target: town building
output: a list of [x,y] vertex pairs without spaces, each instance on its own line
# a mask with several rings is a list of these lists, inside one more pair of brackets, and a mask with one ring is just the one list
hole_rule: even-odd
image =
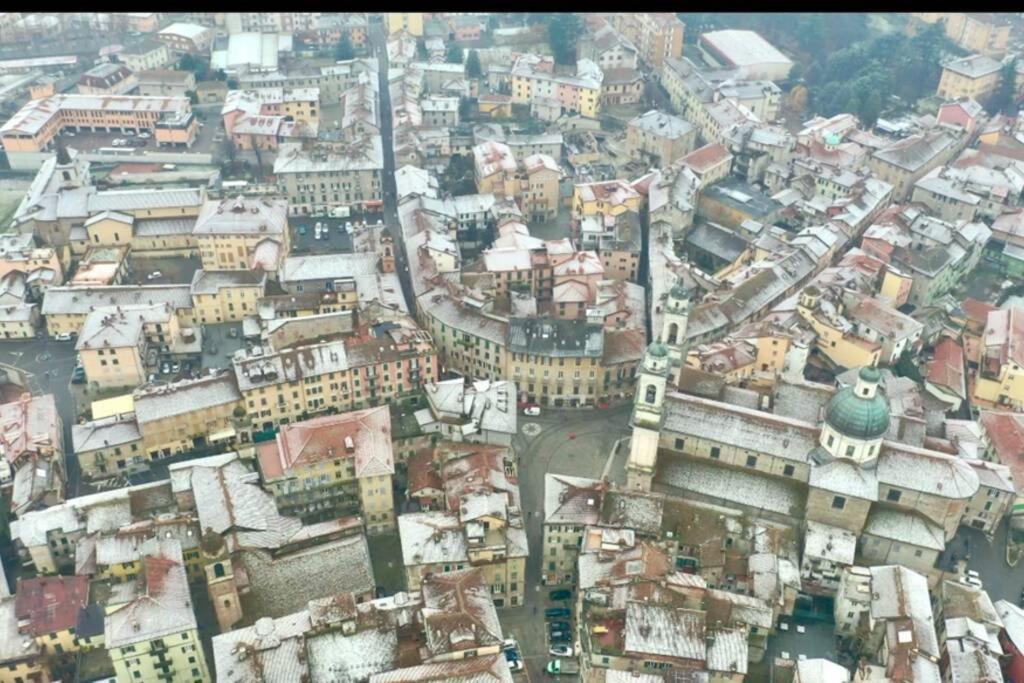
[[743,78],[754,80],[785,81],[794,63],[757,33],[752,31],[730,29],[702,33],[699,39],[698,46],[706,60],[713,64],[728,68],[739,69]]
[[683,119],[668,113],[652,110],[631,120],[627,126],[626,143],[626,151],[632,158],[648,161],[652,166],[664,168],[693,151],[696,145],[697,129]]
[[573,76],[554,74],[554,59],[529,53],[519,56],[512,68],[512,95],[514,104],[528,104],[532,107],[549,103],[556,113],[556,117],[568,113],[577,113],[586,117],[596,117],[598,113],[603,75],[601,69],[593,62],[586,59],[577,61],[577,74]]
[[383,189],[381,176],[384,166],[380,135],[367,135],[349,143],[318,143],[309,150],[296,143],[282,145],[274,164],[274,172],[278,179],[279,189],[288,199],[289,215],[326,215],[336,208],[351,207],[355,210],[374,211],[382,207]]
[[613,28],[636,47],[638,57],[655,70],[669,58],[678,57],[682,54],[685,26],[675,13],[667,12],[642,12],[624,13],[617,12],[608,14],[608,20]]
[[199,248],[203,269],[209,271],[223,271],[260,269],[275,275],[290,249],[290,233],[288,223],[288,203],[285,199],[239,197],[205,201],[192,230]]
[[424,389],[428,406],[416,412],[415,416],[420,429],[426,434],[437,435],[442,439],[450,441],[484,443],[509,447],[517,431],[517,394],[514,382],[504,381],[491,382],[480,380],[467,384],[462,377],[425,384]]
[[148,38],[133,44],[127,45],[118,53],[119,60],[133,72],[137,74],[141,71],[155,69],[164,69],[173,62],[171,52],[166,43]]
[[142,96],[167,97],[188,97],[189,93],[197,90],[196,78],[192,72],[169,69],[144,69],[135,73],[138,83],[138,93]]
[[544,487],[544,508],[542,582],[546,585],[557,585],[571,583],[575,577],[577,560],[583,540],[584,530],[600,523],[603,498],[607,486],[601,481],[571,476],[546,473]]
[[96,66],[82,74],[79,81],[78,92],[89,95],[126,95],[131,94],[138,89],[139,84],[137,76],[124,65],[107,62]]
[[988,100],[998,87],[1001,79],[1002,66],[1000,62],[982,54],[976,54],[946,62],[942,67],[942,73],[936,93],[941,99],[954,100],[965,97],[984,102]]
[[180,22],[170,25],[156,33],[155,38],[165,44],[173,52],[203,55],[208,54],[213,43],[214,33],[210,27],[206,27],[196,24]]
[[[962,12],[914,12],[912,16],[914,20],[930,24],[942,23],[947,37],[966,50],[996,56],[1004,54],[1008,47],[1012,26],[1008,18],[998,13]],[[912,22],[907,31],[913,31]]]
[[257,445],[256,450],[263,483],[274,496],[278,508],[283,514],[299,516],[306,524],[359,513],[363,516],[369,535],[395,530],[392,478],[394,474],[390,414],[387,405],[372,408],[282,425],[275,440]]
[[1024,406],[1024,311],[1015,307],[988,312],[984,336],[978,348],[978,368],[974,383],[973,402],[988,407],[1008,408],[1019,412]]

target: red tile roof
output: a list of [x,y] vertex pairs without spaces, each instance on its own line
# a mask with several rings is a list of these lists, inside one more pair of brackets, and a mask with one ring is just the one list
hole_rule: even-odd
[[1024,482],[1024,414],[1020,414],[990,411],[981,411],[980,421],[985,430],[994,449],[997,459],[1011,470],[1014,481],[1019,483]]
[[76,626],[79,611],[87,606],[89,593],[89,578],[84,576],[51,576],[20,580],[18,585],[15,608],[18,620],[28,620],[27,632],[35,637],[59,632]]

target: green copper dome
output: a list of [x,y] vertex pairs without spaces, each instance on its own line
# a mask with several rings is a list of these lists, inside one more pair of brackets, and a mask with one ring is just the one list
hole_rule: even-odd
[[677,283],[671,288],[670,293],[670,297],[677,299],[687,299],[689,295],[687,290],[683,284]]
[[667,357],[669,352],[667,347],[661,343],[655,342],[649,346],[648,351],[647,351],[652,357],[661,358]]
[[[871,398],[858,394],[856,386],[849,386],[839,391],[828,403],[825,419],[828,424],[839,433],[852,438],[864,440],[872,440],[881,437],[888,431],[890,416],[888,401],[883,392],[878,389]],[[860,371],[861,382],[876,383],[881,379],[878,371],[870,368],[866,368]]]

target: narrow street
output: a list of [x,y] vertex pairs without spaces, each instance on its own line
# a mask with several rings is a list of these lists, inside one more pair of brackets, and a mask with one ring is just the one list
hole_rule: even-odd
[[400,281],[408,309],[414,316],[416,311],[415,302],[407,265],[407,257],[401,227],[398,221],[393,140],[392,113],[388,80],[387,34],[383,22],[371,23],[369,37],[372,48],[371,52],[378,60],[381,131],[384,166],[381,179],[384,207],[384,220],[396,246],[396,262]]

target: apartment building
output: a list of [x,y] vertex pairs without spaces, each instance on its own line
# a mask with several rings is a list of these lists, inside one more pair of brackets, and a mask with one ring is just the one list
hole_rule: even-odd
[[136,72],[138,83],[138,92],[140,96],[171,97],[175,96],[187,97],[190,92],[196,91],[196,81],[195,76],[192,72],[169,69],[146,69]]
[[611,69],[637,69],[639,53],[638,48],[608,23],[604,23],[592,33],[580,37],[577,46],[577,59],[588,59],[596,63],[604,71]]
[[693,151],[696,145],[697,131],[693,125],[681,118],[665,112],[651,110],[629,121],[626,133],[626,150],[631,158],[649,161],[651,165],[663,168]]
[[[915,12],[911,16],[916,20],[931,24],[942,22],[947,37],[966,50],[996,56],[1004,54],[1008,49],[1012,26],[1008,18],[998,13],[966,12]],[[907,27],[908,32],[914,30],[913,21]]]
[[52,394],[33,396],[25,392],[16,400],[0,405],[0,425],[4,429],[0,439],[2,473],[0,487],[12,515],[20,517],[33,510],[59,504],[64,500],[66,477],[64,470],[64,448],[62,423]]
[[72,426],[72,443],[82,476],[86,480],[103,479],[137,469],[142,469],[147,463],[142,446],[142,437],[134,412],[129,412],[78,423]]
[[936,93],[941,99],[954,100],[961,98],[970,98],[983,102],[987,101],[1000,85],[1002,64],[998,61],[982,54],[976,54],[946,62],[942,67],[942,73]]
[[508,376],[516,383],[520,401],[555,407],[575,407],[594,404],[607,393],[610,377],[618,368],[604,367],[604,337],[602,324],[564,320],[522,319],[513,318],[509,322],[508,355]]
[[138,89],[139,84],[137,76],[124,65],[107,62],[96,66],[83,73],[79,79],[78,92],[83,94],[94,95],[124,95],[131,94]]
[[442,442],[436,450],[445,501],[444,510],[399,515],[398,522],[408,589],[415,591],[430,574],[442,575],[470,568],[479,568],[497,607],[521,605],[525,589],[525,561],[527,554],[527,541],[520,504],[518,480],[512,455],[507,448],[478,444]]
[[395,526],[392,480],[395,471],[389,406],[376,407],[282,425],[275,440],[257,445],[257,459],[264,485],[273,495],[281,514],[298,516],[308,524],[354,514],[362,515],[368,534],[393,531]]
[[146,39],[126,46],[118,54],[118,58],[128,69],[137,74],[141,71],[155,69],[163,69],[170,65],[173,60],[171,52],[165,43],[150,39]]
[[540,104],[553,107],[560,114],[574,113],[593,118],[597,116],[599,108],[603,72],[594,62],[586,59],[577,61],[577,73],[573,76],[555,74],[553,58],[527,53],[519,57],[512,67],[512,103],[534,105]]
[[413,36],[419,37],[424,35],[424,12],[389,12],[387,15],[387,24],[389,35],[403,30]]
[[194,116],[188,99],[183,97],[147,97],[123,95],[105,96],[78,94],[58,94],[51,97],[29,101],[0,128],[0,137],[7,153],[36,152],[54,149],[56,137],[66,129],[111,132],[115,131],[151,132],[157,145],[191,146],[198,132],[198,123]]
[[596,525],[600,522],[603,499],[607,486],[604,482],[591,479],[546,473],[544,485],[544,507],[542,581],[546,585],[557,585],[571,583],[574,579],[579,553],[583,543],[583,535],[587,527]]
[[43,681],[50,680],[52,675],[49,664],[45,657],[43,651],[34,638],[21,632],[19,619],[16,608],[17,597],[10,595],[0,596],[0,640],[5,646],[0,653],[0,664],[3,668],[3,678],[5,682],[16,683],[17,680],[28,681],[38,680]]
[[553,158],[545,154],[534,153],[517,162],[509,146],[503,143],[491,140],[473,147],[474,172],[478,193],[482,195],[489,194],[515,199],[524,215],[531,221],[549,220],[557,215],[559,204],[559,181],[561,177],[561,169]]
[[192,602],[180,543],[161,544],[161,552],[143,558],[143,570],[135,581],[125,584],[125,590],[112,593],[104,620],[104,641],[119,680],[154,680],[162,676],[174,681],[211,681],[212,677],[206,663]]
[[172,308],[178,319],[179,328],[190,328],[193,323],[193,304],[188,285],[124,285],[101,287],[81,287],[64,285],[47,289],[41,311],[46,320],[47,332],[52,336],[63,334],[78,335],[94,308],[141,305],[150,306],[166,304]]
[[193,379],[182,380],[159,386],[146,386],[133,391],[134,411],[142,441],[142,449],[151,460],[211,445],[227,446],[239,435],[235,428],[243,423],[244,405],[235,377],[228,371],[220,371]]
[[384,169],[382,144],[380,135],[367,135],[351,142],[319,143],[308,150],[297,144],[282,145],[273,166],[281,192],[287,196],[290,215],[326,215],[336,208],[349,207],[357,211],[378,211],[383,204],[383,188],[381,175]]
[[16,591],[15,610],[19,622],[24,625],[20,628],[22,635],[33,639],[40,650],[47,653],[73,653],[79,650],[79,641],[76,631],[81,611],[89,605],[89,577],[77,576],[48,576],[29,578],[19,578]]
[[628,182],[621,180],[612,180],[587,183],[575,183],[572,204],[574,218],[579,219],[586,216],[594,216],[601,214],[615,217],[626,212],[640,213],[641,195]]
[[201,324],[212,324],[224,322],[239,322],[248,317],[252,317],[258,310],[258,303],[265,293],[267,282],[267,274],[261,271],[239,270],[208,271],[200,268],[194,274],[190,289],[194,307],[194,319]]
[[203,269],[209,271],[249,270],[259,268],[268,273],[276,273],[290,249],[290,233],[287,220],[288,203],[285,199],[239,197],[205,201],[192,230],[199,248]]
[[235,355],[233,363],[247,417],[254,429],[271,430],[278,425],[331,409],[345,411],[378,405],[418,390],[423,383],[436,380],[438,367],[430,336],[417,328],[397,326],[393,329],[372,331],[363,327],[357,335],[344,340],[304,345],[268,353],[261,349]]
[[166,45],[173,52],[200,55],[209,54],[215,33],[212,28],[190,23],[178,22],[167,27],[156,33],[155,38]]
[[316,87],[293,88],[273,87],[263,87],[243,90],[230,90],[220,111],[225,130],[228,135],[233,135],[237,125],[247,118],[284,118],[289,117],[296,122],[308,123],[313,129],[319,128],[321,91]]
[[1024,405],[1024,311],[1016,307],[989,312],[981,345],[978,350],[978,371],[975,379],[973,400],[985,406],[1021,410]]
[[611,26],[636,47],[640,59],[656,70],[669,58],[678,57],[682,55],[685,25],[673,12],[634,12],[626,13],[616,12],[607,16]]
[[909,196],[914,184],[931,170],[948,162],[959,153],[966,141],[964,136],[959,137],[947,130],[936,129],[923,133],[912,135],[875,151],[868,161],[868,166],[875,178],[893,186],[892,198],[898,202]]
[[105,389],[122,388],[133,388],[145,383],[149,368],[156,364],[157,353],[173,355],[196,354],[201,353],[201,339],[191,328],[181,329],[174,310],[168,303],[151,305],[105,306],[91,310],[79,332],[76,347],[88,382]]

